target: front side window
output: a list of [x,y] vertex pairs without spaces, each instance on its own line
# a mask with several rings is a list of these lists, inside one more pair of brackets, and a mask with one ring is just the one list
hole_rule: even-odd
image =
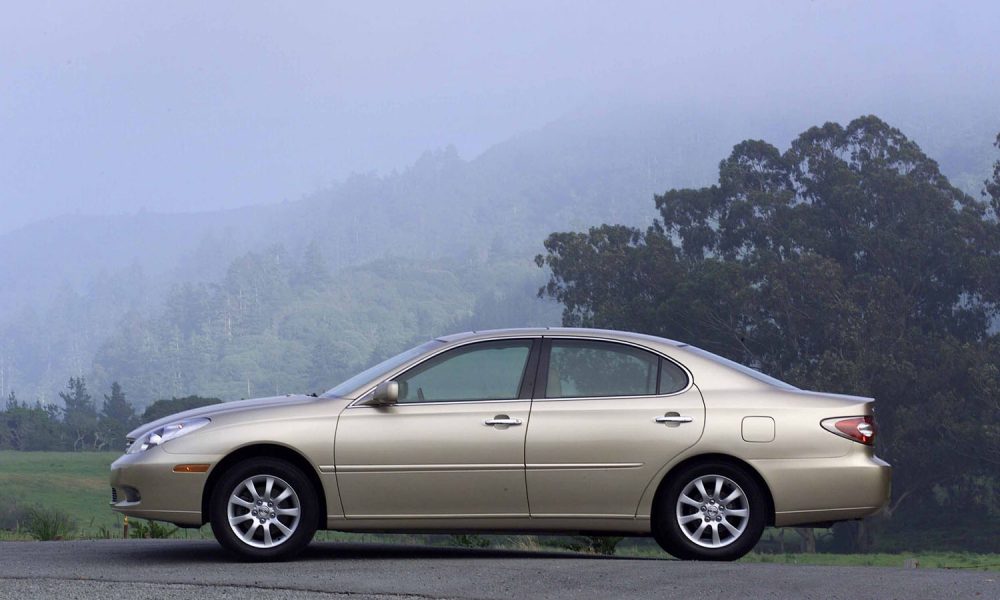
[[490,400],[512,400],[518,398],[521,385],[532,344],[531,340],[505,340],[477,343],[457,348],[430,359],[395,378],[399,385],[398,403]]
[[652,353],[630,346],[611,342],[580,340],[553,340],[549,357],[546,392],[546,398],[565,398],[652,395],[656,395],[660,358]]
[[334,398],[343,396],[387,373],[431,350],[443,344],[443,342],[436,340],[432,340],[383,361],[359,373],[324,393],[322,397],[329,397]]

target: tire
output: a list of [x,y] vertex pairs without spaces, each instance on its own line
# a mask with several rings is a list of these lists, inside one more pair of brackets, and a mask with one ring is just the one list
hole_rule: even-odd
[[690,465],[673,474],[658,495],[654,509],[653,535],[660,546],[675,557],[686,560],[730,561],[739,559],[751,550],[760,539],[768,519],[768,505],[763,487],[743,469],[724,462],[710,462]]
[[307,476],[296,466],[283,460],[271,458],[252,458],[237,463],[224,472],[213,488],[209,508],[209,518],[216,540],[226,549],[246,561],[281,561],[294,557],[308,545],[316,531],[319,520],[319,504],[316,489]]

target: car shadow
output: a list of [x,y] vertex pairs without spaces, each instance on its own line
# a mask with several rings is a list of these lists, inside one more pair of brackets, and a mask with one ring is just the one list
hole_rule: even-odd
[[536,551],[508,549],[445,547],[415,545],[331,542],[314,542],[295,560],[319,560],[342,559],[364,560],[435,559],[544,559],[581,560],[660,560],[655,558],[645,557],[624,557],[571,552],[560,552],[541,550]]

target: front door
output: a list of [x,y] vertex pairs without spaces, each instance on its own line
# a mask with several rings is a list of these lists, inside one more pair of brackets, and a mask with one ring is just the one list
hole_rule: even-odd
[[580,517],[633,518],[645,487],[666,463],[699,440],[704,426],[704,405],[699,391],[691,385],[686,371],[671,361],[639,347],[614,342],[579,339],[551,339],[544,343],[539,377],[542,382],[534,400],[526,445],[526,476],[532,517]]
[[335,439],[335,460],[338,484],[346,518],[402,518],[521,517],[529,515],[524,470],[524,444],[530,410],[531,384],[541,342],[529,339],[477,342],[448,350],[415,366],[394,378],[399,384],[398,404],[386,407],[352,406],[341,412]]

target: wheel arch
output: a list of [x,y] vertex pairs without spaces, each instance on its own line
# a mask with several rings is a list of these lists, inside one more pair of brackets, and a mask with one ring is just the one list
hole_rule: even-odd
[[[660,481],[653,498],[652,506],[655,507],[659,505],[660,498],[667,486],[682,469],[698,464],[709,463],[724,463],[744,471],[758,483],[764,491],[765,500],[767,505],[767,520],[766,525],[773,526],[775,522],[775,505],[771,490],[763,476],[749,463],[736,457],[720,453],[706,453],[687,458],[670,468]],[[659,511],[653,509],[650,515],[651,522],[655,530],[655,522]]]
[[271,443],[259,443],[238,448],[220,460],[210,472],[203,489],[201,503],[201,517],[202,525],[208,522],[209,508],[212,493],[217,482],[229,467],[249,458],[273,458],[287,461],[303,471],[315,488],[316,498],[319,504],[319,517],[318,529],[325,529],[327,517],[326,495],[321,481],[315,467],[299,452],[289,447]]

